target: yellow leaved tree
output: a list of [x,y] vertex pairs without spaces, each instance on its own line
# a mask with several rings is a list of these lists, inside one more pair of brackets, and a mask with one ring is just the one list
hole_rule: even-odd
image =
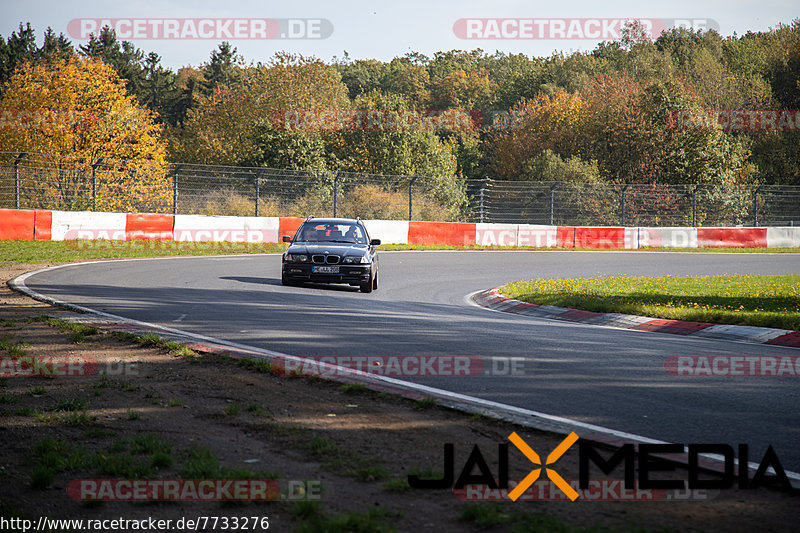
[[[287,116],[320,117],[319,110],[331,113],[350,107],[346,89],[337,70],[317,59],[278,52],[268,65],[261,64],[241,69],[238,80],[226,86],[218,86],[210,96],[200,98],[199,105],[189,111],[182,134],[174,143],[172,153],[179,160],[194,163],[232,165],[263,166],[263,143],[258,140],[266,130],[284,130]],[[294,137],[303,138],[308,131],[315,131],[315,127],[298,132],[291,132]]]
[[161,127],[154,122],[154,114],[138,104],[133,96],[127,94],[124,83],[112,67],[98,60],[79,57],[35,64],[27,63],[18,68],[4,88],[0,108],[0,151],[16,154],[27,153],[20,161],[20,207],[63,209],[67,210],[94,209],[101,211],[160,211],[171,205],[172,186],[167,170],[165,143],[161,137]]
[[531,100],[521,100],[510,111],[510,120],[494,131],[491,141],[493,148],[493,169],[498,179],[516,180],[525,174],[524,170],[526,162],[543,152],[549,150],[564,157],[580,155],[579,142],[588,108],[580,94],[571,94],[560,90],[552,95],[541,93]]

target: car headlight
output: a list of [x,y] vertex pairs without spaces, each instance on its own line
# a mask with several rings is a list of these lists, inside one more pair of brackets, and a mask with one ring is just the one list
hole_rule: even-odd
[[304,254],[288,254],[288,252],[285,256],[285,260],[288,262],[295,262],[300,263],[309,262],[309,256]]
[[343,258],[343,264],[368,264],[369,261],[366,255],[361,255],[359,256],[347,256]]

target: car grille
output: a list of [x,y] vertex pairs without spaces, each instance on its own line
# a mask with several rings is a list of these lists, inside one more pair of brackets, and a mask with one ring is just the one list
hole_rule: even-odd
[[336,255],[312,255],[312,263],[323,264],[325,263],[330,264],[340,264],[340,256]]

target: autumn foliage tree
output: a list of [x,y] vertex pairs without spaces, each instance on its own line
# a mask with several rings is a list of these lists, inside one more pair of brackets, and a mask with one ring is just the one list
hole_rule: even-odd
[[[449,146],[441,141],[435,130],[422,127],[415,129],[396,128],[388,126],[384,129],[364,127],[363,121],[361,127],[352,131],[345,130],[331,133],[328,137],[328,150],[336,159],[343,170],[367,173],[453,177],[456,173],[455,158]],[[401,96],[386,94],[380,91],[374,91],[358,97],[353,104],[355,108],[365,112],[372,110],[379,112],[381,116],[392,111],[400,111],[412,109],[407,100]]]
[[560,91],[552,96],[542,93],[530,100],[522,100],[510,110],[507,120],[500,123],[498,129],[492,133],[489,143],[493,148],[492,157],[494,174],[500,179],[512,180],[519,179],[525,172],[528,161],[544,151],[548,150],[563,157],[580,156],[579,139],[587,114],[585,101],[580,94]]
[[489,77],[488,71],[482,69],[478,71],[471,71],[457,70],[437,81],[433,86],[432,92],[435,106],[443,108],[458,107],[466,109],[476,109],[487,108],[492,102],[497,86]]
[[[426,203],[417,201],[414,215],[436,220],[456,220],[467,201],[462,184],[457,175],[457,168],[452,141],[438,137],[435,126],[424,126],[407,128],[386,122],[372,128],[362,121],[360,129],[335,131],[325,134],[327,152],[335,168],[357,173],[382,174],[399,174],[405,176],[421,176],[416,185],[418,191],[422,191]],[[358,96],[353,104],[356,109],[367,113],[374,111],[383,117],[396,112],[400,114],[407,110],[413,110],[413,103],[398,95],[374,91]],[[369,205],[373,202],[380,204],[387,202],[396,206],[407,206],[407,190],[404,182],[400,189],[390,192],[376,187],[356,188],[350,198],[352,205],[363,204],[360,211],[351,211],[362,216],[369,216]],[[423,215],[421,207],[429,213]]]
[[[258,141],[274,137],[267,131],[275,128],[287,111],[333,110],[350,107],[346,87],[336,69],[316,59],[286,54],[279,54],[267,65],[244,68],[234,83],[217,85],[210,96],[201,97],[197,106],[190,110],[180,137],[174,141],[173,152],[179,160],[196,163],[269,166],[268,154],[275,152],[271,147],[264,148]],[[291,145],[292,139],[286,139]]]
[[94,166],[98,179],[97,210],[136,210],[164,205],[170,194],[169,182],[165,175],[166,147],[152,113],[138,104],[127,92],[124,84],[113,68],[98,60],[74,57],[69,59],[36,64],[27,63],[18,68],[5,87],[0,105],[0,146],[4,151],[46,154],[47,165],[58,170],[48,173],[40,172],[35,181],[26,181],[24,191],[33,207],[46,200],[47,205],[69,209],[90,207],[91,186],[88,179]]

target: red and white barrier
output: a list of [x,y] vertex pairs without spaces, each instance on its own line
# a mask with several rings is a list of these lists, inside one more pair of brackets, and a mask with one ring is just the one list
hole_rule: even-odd
[[35,228],[36,210],[0,209],[0,240],[34,240],[35,236]]
[[510,224],[476,223],[476,244],[482,246],[509,246],[556,247],[558,242],[558,226],[522,224]]
[[625,228],[621,227],[575,227],[575,237],[574,246],[580,248],[590,248],[617,249],[625,247]]
[[93,212],[88,211],[52,211],[51,240],[57,241],[83,239],[126,240],[126,214],[122,213]]
[[689,227],[672,227],[650,228],[630,228],[633,229],[638,229],[638,248],[655,247],[670,247],[695,248],[698,246],[697,233],[697,228]]
[[181,242],[236,242],[259,243],[274,243],[279,241],[279,231],[280,219],[276,217],[246,217],[224,216],[186,215],[174,215],[173,240]]
[[363,220],[371,239],[380,239],[383,244],[408,244],[409,221],[377,220]]
[[[800,247],[800,227],[735,227],[731,228],[679,227],[585,227],[514,224],[430,222],[382,220],[365,220],[371,238],[380,239],[384,244],[463,245],[611,249],[633,249],[654,247]],[[279,243],[284,235],[292,236],[305,219],[296,217],[248,217],[92,212],[88,211],[70,212],[61,211],[0,209],[0,240],[62,240],[83,239],[130,240],[145,239],[154,240]]]
[[282,240],[283,236],[287,236],[293,237],[297,230],[305,219],[297,217],[280,217],[279,222],[279,236],[278,241]]
[[629,228],[625,227],[624,230],[624,239],[623,237],[624,248],[629,249],[639,249],[639,233],[638,228]]
[[430,244],[459,246],[476,244],[476,224],[472,223],[423,222],[410,221],[409,223],[408,244]]
[[768,227],[766,236],[767,242],[767,247],[773,248],[782,247],[800,247],[800,227]]
[[518,230],[519,226],[514,224],[502,224],[476,223],[476,240],[475,244],[483,246],[518,246]]
[[767,228],[751,228],[738,227],[732,228],[710,228],[698,227],[697,231],[698,247],[767,247]]
[[174,215],[156,214],[148,214],[128,213],[126,216],[126,240],[173,240]]
[[521,224],[518,226],[517,241],[517,246],[550,247],[554,247],[558,245],[558,226]]

